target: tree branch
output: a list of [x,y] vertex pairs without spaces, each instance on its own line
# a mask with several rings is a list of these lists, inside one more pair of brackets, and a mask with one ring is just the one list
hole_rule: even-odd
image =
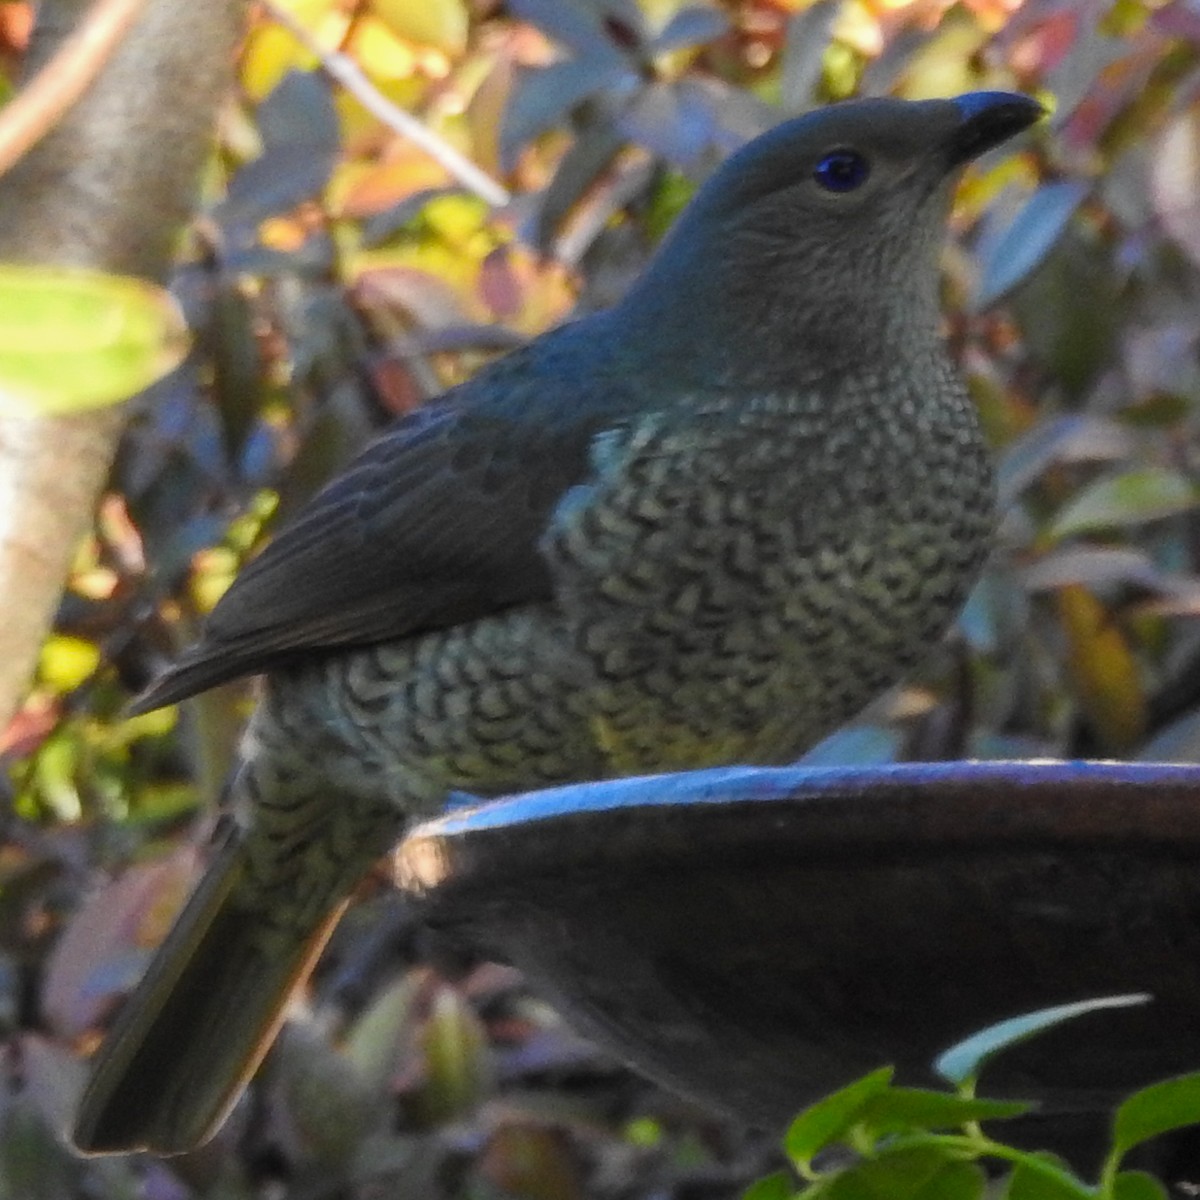
[[[162,281],[170,269],[174,239],[193,208],[196,176],[207,152],[214,113],[231,80],[233,54],[243,24],[243,0],[146,0],[144,9],[76,105],[0,181],[0,260],[85,266]],[[91,522],[95,501],[105,481],[123,421],[119,408],[69,417],[0,417],[0,728],[7,724],[16,708],[52,617],[78,540]],[[77,0],[42,0],[26,70],[32,73],[51,59],[81,23],[88,6]]]
[[505,206],[512,197],[504,187],[411,114],[394,104],[375,87],[351,57],[323,47],[312,34],[283,7],[269,0],[264,6],[272,19],[284,27],[317,58],[324,72],[348,91],[369,111],[391,129],[411,141],[437,162],[464,187],[493,207]]
[[64,42],[54,57],[0,113],[0,174],[6,171],[60,120],[64,114],[83,94],[115,50],[142,8],[146,0],[99,0],[79,26]]

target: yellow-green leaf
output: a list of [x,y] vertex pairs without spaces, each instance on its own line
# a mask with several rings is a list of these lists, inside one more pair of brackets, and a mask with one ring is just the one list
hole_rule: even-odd
[[0,264],[0,412],[62,414],[110,405],[134,395],[175,367],[187,351],[185,321],[169,293],[143,280],[81,269]]
[[1085,587],[1074,584],[1059,590],[1059,610],[1068,645],[1068,668],[1081,706],[1102,747],[1108,752],[1122,753],[1136,745],[1143,735],[1147,721],[1146,698],[1137,661],[1124,633],[1104,607]]
[[39,667],[39,679],[57,694],[68,692],[79,686],[93,674],[100,662],[100,651],[94,643],[79,638],[62,635],[50,636],[42,648]]
[[442,1121],[472,1109],[491,1087],[491,1068],[486,1033],[477,1015],[455,990],[444,986],[436,993],[422,1039],[428,1080],[419,1105],[425,1118],[434,1121]]
[[414,972],[393,983],[378,994],[348,1032],[344,1049],[346,1057],[357,1069],[361,1077],[377,1096],[383,1096],[395,1070],[401,1044],[409,1033],[421,977]]
[[1129,470],[1098,480],[1079,493],[1059,514],[1049,530],[1050,537],[1057,540],[1106,528],[1132,526],[1178,514],[1200,504],[1200,492],[1188,478],[1179,472],[1163,467],[1149,466]]
[[397,35],[409,41],[431,45],[450,55],[460,55],[466,48],[468,32],[468,14],[464,0],[373,0],[371,7],[375,15]]

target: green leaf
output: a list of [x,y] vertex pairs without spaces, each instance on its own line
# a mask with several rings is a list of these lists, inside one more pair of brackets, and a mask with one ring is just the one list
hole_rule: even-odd
[[19,1196],[28,1200],[49,1200],[70,1194],[77,1175],[77,1168],[70,1162],[70,1156],[29,1097],[19,1096],[7,1105],[0,1128],[0,1176],[6,1196]]
[[1119,1158],[1135,1146],[1170,1131],[1200,1123],[1200,1071],[1158,1083],[1133,1094],[1119,1106],[1114,1117],[1113,1154]]
[[[860,1161],[838,1173],[831,1182],[828,1191],[829,1200],[922,1200],[944,1195],[939,1189],[939,1182],[946,1169],[972,1165],[963,1162],[958,1151],[932,1140],[925,1144],[886,1150],[873,1157]],[[965,1182],[957,1171],[943,1183],[953,1189],[957,1175],[960,1188]],[[967,1196],[975,1196],[976,1192],[970,1191]],[[951,1195],[958,1197],[951,1189]]]
[[866,1128],[874,1140],[889,1132],[912,1129],[930,1130],[960,1126],[969,1122],[1010,1118],[1029,1112],[1034,1105],[1028,1102],[976,1099],[930,1090],[894,1087],[870,1097],[855,1116],[854,1123]]
[[366,1083],[381,1099],[387,1095],[400,1047],[404,1039],[411,1036],[416,996],[419,986],[418,976],[414,973],[398,980],[377,994],[371,1003],[351,1028],[345,1041],[344,1052]]
[[784,1151],[803,1170],[807,1170],[816,1154],[836,1139],[854,1124],[856,1116],[868,1099],[888,1089],[895,1068],[884,1066],[822,1099],[799,1114],[791,1124],[784,1138]]
[[1000,1022],[974,1034],[946,1050],[934,1062],[934,1070],[944,1079],[959,1088],[976,1078],[988,1060],[1008,1047],[1018,1044],[1061,1023],[1095,1011],[1136,1006],[1147,1002],[1152,998],[1146,992],[1097,998],[1046,1008]]
[[1094,1200],[1095,1190],[1077,1178],[1052,1156],[1044,1153],[1022,1155],[1023,1161],[1019,1161],[1010,1174],[1004,1193],[1004,1200]]
[[986,1176],[984,1171],[977,1163],[962,1161],[947,1163],[913,1196],[911,1200],[976,1200],[983,1195],[986,1185]]
[[1085,489],[1067,505],[1050,527],[1049,534],[1054,540],[1107,528],[1135,525],[1177,514],[1200,504],[1200,493],[1183,473],[1154,466],[1129,470],[1097,481]]
[[1119,1173],[1113,1182],[1110,1200],[1168,1200],[1168,1191],[1159,1180],[1144,1171],[1131,1170]]
[[1081,401],[1101,373],[1113,362],[1122,343],[1120,272],[1110,246],[1091,223],[1071,221],[1063,229],[1053,253],[1010,294],[1009,306],[1022,335],[1023,347],[1032,361],[1039,359],[1062,389],[1067,402]]
[[[743,1192],[741,1200],[791,1200],[796,1194],[795,1182],[786,1171],[779,1171],[756,1181]],[[1129,1200],[1138,1200],[1132,1196]]]
[[623,1136],[630,1144],[641,1149],[652,1149],[662,1144],[666,1135],[664,1128],[661,1122],[651,1117],[634,1118],[626,1124],[623,1130]]
[[78,269],[0,264],[0,410],[24,415],[69,413],[110,405],[134,395],[178,365],[187,349],[183,318],[169,293],[143,280]]
[[330,1164],[347,1162],[364,1135],[380,1125],[385,1110],[353,1064],[339,1052],[315,1025],[296,1022],[286,1028],[274,1052],[280,1098],[283,1102],[288,1124],[309,1160]]

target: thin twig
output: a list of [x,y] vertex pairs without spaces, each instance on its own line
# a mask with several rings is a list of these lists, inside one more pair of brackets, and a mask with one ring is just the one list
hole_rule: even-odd
[[55,125],[95,79],[143,8],[145,0],[98,0],[50,60],[24,88],[0,112],[0,175],[8,170]]
[[411,114],[392,103],[373,85],[354,60],[346,54],[324,48],[302,24],[278,4],[269,1],[264,7],[273,20],[284,26],[304,47],[316,56],[323,70],[356,98],[360,103],[389,127],[414,143],[441,165],[461,184],[494,208],[509,203],[510,195],[505,188]]

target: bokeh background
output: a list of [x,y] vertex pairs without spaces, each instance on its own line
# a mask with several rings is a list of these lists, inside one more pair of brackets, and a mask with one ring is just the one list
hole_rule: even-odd
[[[253,685],[228,686],[186,705],[125,721],[121,707],[185,643],[237,571],[288,514],[386,423],[549,325],[618,297],[706,172],[747,137],[813,105],[864,93],[927,98],[982,88],[1020,89],[1042,98],[1054,115],[1017,146],[974,166],[963,183],[944,266],[946,329],[996,450],[1005,515],[997,552],[958,625],[909,680],[809,756],[824,762],[1070,756],[1196,761],[1200,756],[1200,538],[1196,432],[1200,411],[1200,6],[1195,0],[726,0],[284,0],[256,6],[238,58],[239,91],[222,110],[200,215],[181,241],[174,287],[196,339],[187,363],[140,399],[24,708],[0,737],[6,790],[0,852],[0,1198],[458,1198],[729,1197],[773,1164],[772,1140],[731,1128],[629,1074],[574,1037],[509,968],[452,959],[427,943],[381,872],[346,921],[253,1092],[214,1144],[184,1159],[75,1161],[60,1138],[89,1054],[198,870]],[[29,32],[30,5],[0,2],[0,87],[12,90]],[[415,122],[429,146],[403,133]]]

